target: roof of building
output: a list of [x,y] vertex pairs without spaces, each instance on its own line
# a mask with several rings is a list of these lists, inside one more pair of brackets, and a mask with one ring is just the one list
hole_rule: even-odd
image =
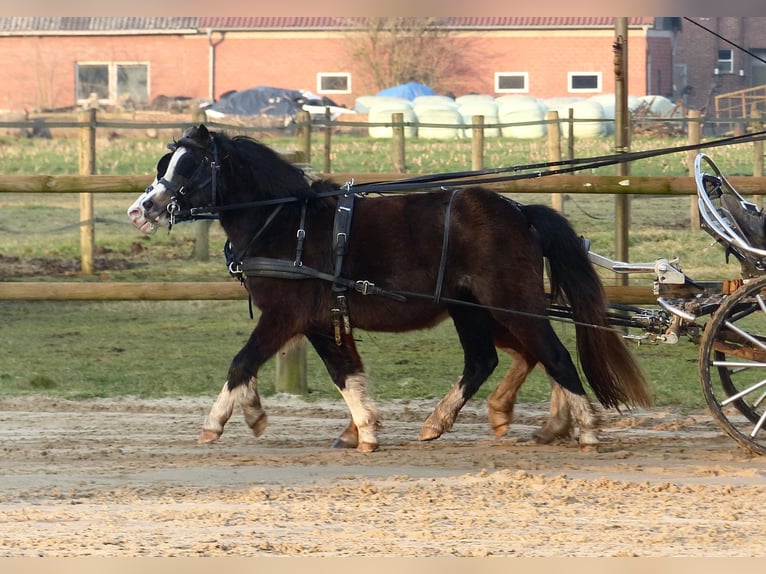
[[[232,16],[160,17],[93,17],[74,16],[70,17],[0,17],[0,33],[5,35],[39,33],[54,34],[90,34],[130,32],[165,33],[212,30],[298,30],[309,31],[356,28],[364,24],[365,18],[356,17],[308,16],[270,17]],[[446,17],[435,20],[439,26],[452,29],[480,29],[583,28],[614,28],[614,17],[569,17],[481,16],[477,17]],[[630,27],[652,26],[655,17],[633,17],[627,18]]]

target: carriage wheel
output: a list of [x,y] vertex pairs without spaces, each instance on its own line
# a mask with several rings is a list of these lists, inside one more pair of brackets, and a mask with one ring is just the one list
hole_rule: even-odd
[[740,288],[727,298],[714,314],[708,323],[701,341],[699,363],[701,385],[707,404],[720,426],[741,446],[758,454],[766,454],[766,276],[753,281]]

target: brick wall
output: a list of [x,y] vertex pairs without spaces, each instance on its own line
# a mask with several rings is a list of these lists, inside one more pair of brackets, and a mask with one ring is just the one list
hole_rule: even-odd
[[[37,110],[41,108],[59,108],[75,105],[75,63],[86,61],[108,62],[117,61],[150,62],[150,100],[160,95],[206,98],[209,92],[209,66],[210,46],[207,36],[156,36],[0,37],[0,53],[14,56],[0,58],[0,73],[5,80],[0,87],[0,110]],[[494,72],[529,72],[530,94],[541,98],[567,96],[567,72],[601,72],[603,93],[614,93],[612,30],[597,31],[537,31],[484,33],[480,36],[463,34],[452,39],[461,45],[469,72],[451,78],[448,89],[457,96],[466,93],[494,94]],[[356,97],[378,91],[367,79],[363,69],[351,58],[347,35],[326,33],[297,34],[291,33],[227,33],[215,48],[215,97],[227,91],[263,85],[317,91],[317,72],[351,72],[353,93],[331,95],[338,103],[353,107]],[[629,94],[639,96],[647,90],[646,64],[647,50],[669,50],[660,44],[648,45],[643,32],[631,31],[629,42]],[[656,55],[653,60],[665,88],[667,61]]]

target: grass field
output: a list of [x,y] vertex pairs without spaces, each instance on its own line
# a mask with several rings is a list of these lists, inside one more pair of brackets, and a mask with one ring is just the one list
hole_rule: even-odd
[[[245,302],[0,302],[0,342],[3,348],[0,370],[0,395],[40,393],[73,398],[118,395],[159,396],[215,394],[222,384],[229,361],[253,328]],[[193,225],[177,225],[170,235],[162,231],[146,239],[128,224],[124,209],[136,198],[127,194],[103,194],[96,197],[96,276],[88,279],[79,275],[79,207],[77,195],[0,194],[0,280],[220,281],[228,279],[219,249],[225,238],[216,224],[211,229],[211,261],[193,260]],[[359,344],[372,378],[373,394],[379,398],[438,397],[455,381],[462,367],[462,354],[450,323],[430,331],[396,336],[358,332]],[[642,197],[631,200],[630,261],[679,256],[683,268],[691,277],[708,280],[738,277],[738,265],[725,265],[722,250],[705,232],[689,229],[689,200],[685,197]],[[676,345],[636,346],[634,350],[651,379],[658,403],[697,407],[705,405],[697,384],[697,348],[685,340]],[[0,138],[0,174],[77,173],[77,149],[75,141]],[[565,198],[565,213],[581,234],[591,239],[593,251],[614,257],[614,197],[578,195]],[[98,142],[97,173],[150,174],[166,143],[154,140],[102,140]],[[407,146],[409,172],[424,173],[464,170],[470,165],[470,142],[411,141]],[[335,137],[332,160],[334,171],[390,171],[390,141]],[[487,139],[486,167],[522,164],[546,160],[547,144],[543,141],[524,142]],[[631,165],[631,172],[640,175],[685,175],[684,154],[671,154]],[[729,176],[751,174],[751,151],[726,147],[709,152]],[[317,357],[309,352],[309,397],[338,396]],[[536,372],[520,396],[523,401],[546,401],[549,386],[542,373]],[[611,140],[578,142],[578,158],[610,153]],[[682,140],[653,141],[634,140],[633,150],[680,145]],[[478,396],[486,396],[510,363],[504,355],[499,368]],[[273,392],[273,360],[261,374],[265,393]],[[548,203],[548,197],[519,193],[513,197],[525,203]],[[572,349],[572,326],[559,324],[555,327]],[[279,149],[289,150],[293,140],[267,141]],[[650,287],[651,277],[635,277],[630,281]]]

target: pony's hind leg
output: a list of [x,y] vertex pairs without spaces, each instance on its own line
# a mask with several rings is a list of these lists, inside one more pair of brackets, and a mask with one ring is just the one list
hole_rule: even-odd
[[550,410],[548,419],[542,427],[533,433],[533,441],[543,444],[549,444],[558,439],[567,439],[571,436],[572,426],[572,417],[566,395],[566,391],[559,385],[555,381],[551,380],[551,387]]
[[535,365],[535,361],[529,361],[523,354],[506,347],[502,347],[512,358],[512,364],[502,380],[488,398],[488,417],[490,426],[496,438],[499,438],[506,434],[513,418],[513,412],[518,391]]
[[[557,438],[569,436],[573,420],[580,430],[579,442],[581,446],[591,446],[598,443],[596,432],[599,421],[588,399],[570,354],[555,333],[549,322],[536,321],[534,328],[528,327],[522,330],[515,326],[519,332],[525,332],[524,345],[530,355],[538,358],[552,382],[551,406],[549,419],[543,427],[534,433],[534,438],[539,442],[548,443]],[[508,324],[510,331],[515,327]]]
[[464,351],[464,367],[463,374],[436,406],[434,410],[426,419],[419,435],[419,440],[424,441],[436,439],[452,428],[460,410],[496,368],[498,360],[493,340],[495,325],[489,312],[455,305],[449,309]]

